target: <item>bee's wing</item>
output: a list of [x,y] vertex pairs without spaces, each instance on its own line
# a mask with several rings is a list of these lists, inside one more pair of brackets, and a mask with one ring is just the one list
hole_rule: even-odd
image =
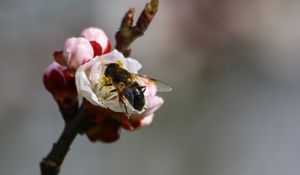
[[168,92],[172,91],[172,88],[167,84],[159,80],[149,77],[145,75],[138,74],[137,76],[137,80],[144,83],[144,84],[153,83],[156,85],[157,91],[162,92]]
[[129,102],[127,98],[123,95],[122,96],[119,92],[119,101],[120,107],[123,113],[127,116],[128,116],[128,117],[136,111]]

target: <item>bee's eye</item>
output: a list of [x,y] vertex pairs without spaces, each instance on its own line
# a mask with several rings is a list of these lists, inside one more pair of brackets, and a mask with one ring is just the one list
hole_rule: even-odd
[[106,69],[104,73],[105,76],[108,76],[112,74],[115,67],[113,64],[108,64]]

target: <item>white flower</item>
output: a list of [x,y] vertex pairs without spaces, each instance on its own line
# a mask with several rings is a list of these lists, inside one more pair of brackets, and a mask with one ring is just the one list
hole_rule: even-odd
[[[119,102],[118,96],[117,92],[109,92],[115,88],[112,86],[102,86],[106,84],[109,84],[109,80],[104,76],[105,69],[107,64],[112,63],[117,63],[121,65],[123,69],[125,69],[131,73],[137,74],[139,70],[140,70],[142,66],[137,60],[130,58],[125,58],[122,53],[115,50],[109,53],[95,58],[91,60],[87,63],[81,66],[77,69],[75,77],[76,81],[76,85],[79,96],[80,95],[87,99],[88,101],[94,105],[104,107],[116,112],[123,112]],[[136,110],[129,105],[127,107],[128,113],[132,113]]]

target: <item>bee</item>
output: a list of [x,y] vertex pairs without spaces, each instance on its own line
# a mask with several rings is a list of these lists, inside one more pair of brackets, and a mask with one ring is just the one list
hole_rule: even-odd
[[115,92],[115,90],[118,94],[120,106],[122,110],[125,115],[130,116],[133,111],[132,110],[128,110],[128,106],[139,112],[143,111],[144,108],[145,110],[145,98],[144,93],[146,89],[146,86],[142,86],[139,82],[142,82],[147,83],[152,82],[156,85],[157,89],[157,91],[164,92],[168,92],[172,90],[172,88],[165,83],[162,82],[158,80],[142,75],[134,74],[129,72],[116,63],[112,63],[105,65],[107,66],[104,72],[104,76],[110,79],[112,83],[113,84],[108,84],[104,86],[111,86],[111,85],[115,87],[116,88],[110,92]]

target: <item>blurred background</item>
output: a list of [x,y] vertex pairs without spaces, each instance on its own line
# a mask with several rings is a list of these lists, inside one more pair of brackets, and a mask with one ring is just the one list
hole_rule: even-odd
[[[142,72],[165,81],[175,89],[172,93],[161,94],[167,103],[157,112],[153,125],[135,132],[123,131],[120,140],[112,144],[90,143],[85,136],[79,136],[75,141],[63,165],[61,175],[101,174],[110,175],[122,174],[127,175],[254,175],[300,175],[300,58],[300,1],[292,0],[283,1],[279,0],[162,0],[156,17],[144,36],[136,41],[132,46],[133,51],[132,56],[140,61],[144,66]],[[22,174],[26,175],[39,174],[39,162],[48,152],[62,131],[64,124],[53,98],[45,89],[42,83],[42,76],[45,69],[53,60],[51,52],[62,49],[65,40],[72,36],[78,36],[85,27],[94,26],[104,29],[114,45],[114,34],[119,27],[121,18],[129,7],[136,7],[137,15],[142,9],[147,0],[92,0],[88,1],[70,0],[50,1],[26,0],[22,1],[12,0],[0,0],[0,53],[1,57],[0,72],[0,175],[13,175]]]

